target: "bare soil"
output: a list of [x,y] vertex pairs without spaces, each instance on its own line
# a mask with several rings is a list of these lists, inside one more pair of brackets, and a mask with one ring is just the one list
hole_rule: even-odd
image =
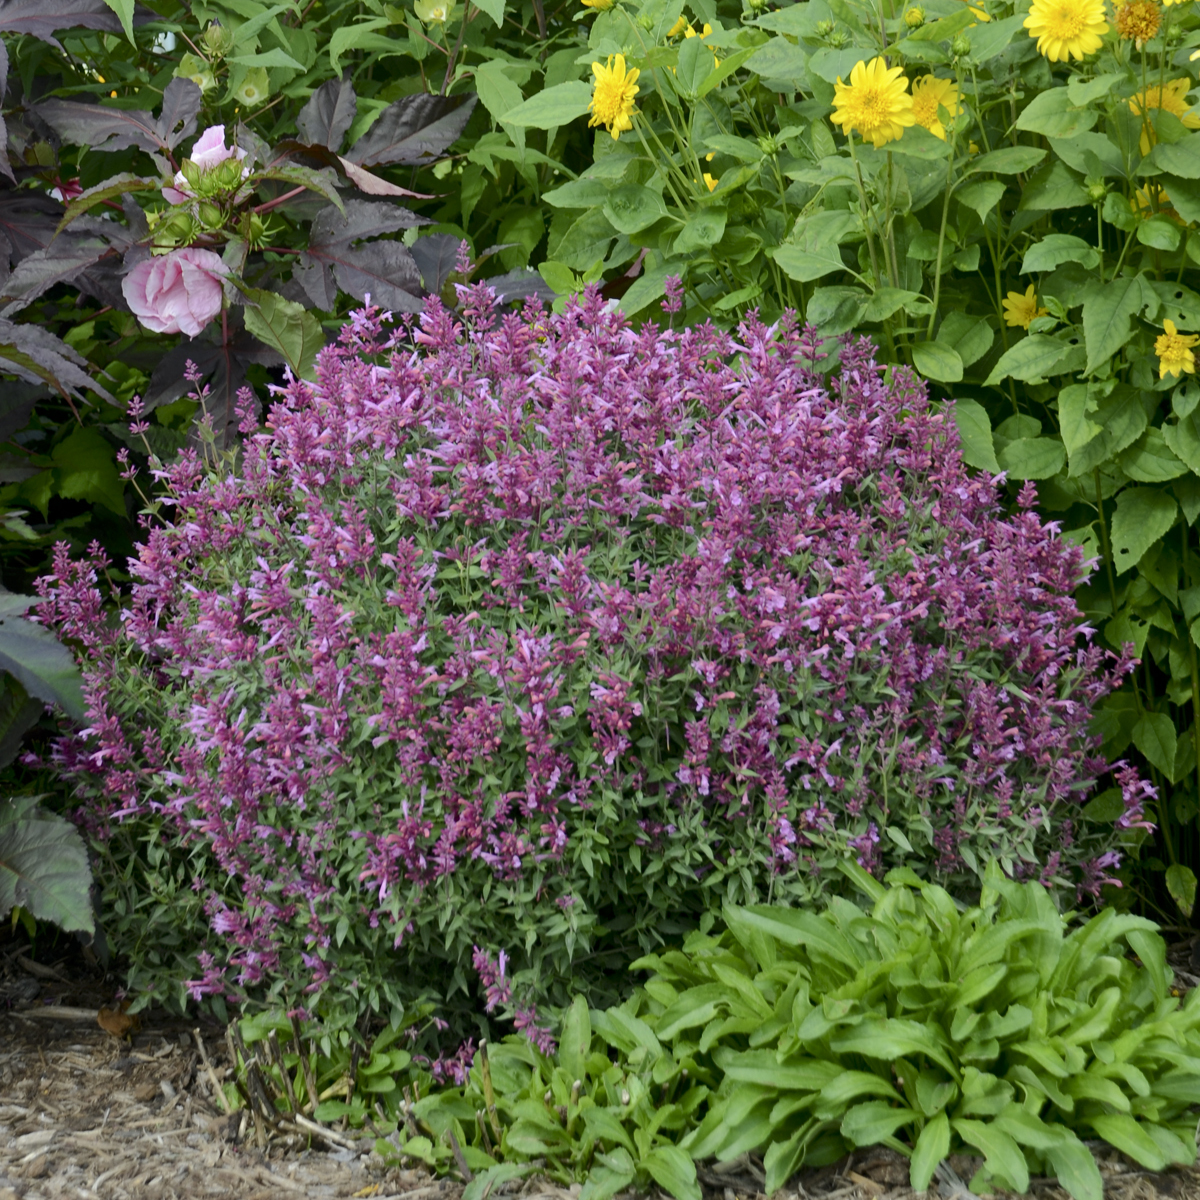
[[[219,1107],[190,1022],[152,1015],[140,1030],[123,1039],[101,1028],[96,1014],[113,996],[100,971],[89,972],[72,956],[58,966],[36,963],[10,941],[0,952],[0,1200],[223,1200],[349,1200],[461,1200],[463,1184],[389,1166],[374,1151],[374,1137],[333,1129],[325,1139],[299,1134],[272,1138],[264,1151],[255,1145],[255,1129],[242,1111],[227,1116]],[[928,1197],[917,1197],[907,1185],[907,1162],[894,1152],[878,1149],[855,1154],[833,1167],[800,1173],[780,1200],[978,1200],[966,1188],[975,1166],[969,1159],[952,1159],[940,1172]],[[1094,1145],[1108,1200],[1200,1200],[1200,1169],[1144,1172],[1102,1144]],[[750,1157],[699,1172],[707,1200],[763,1200],[761,1162]],[[573,1200],[579,1186],[563,1189],[543,1179],[497,1189],[530,1200]],[[223,1074],[228,1065],[220,1026],[206,1025],[198,1030],[215,1073]],[[1035,1180],[1031,1189],[1038,1200],[1071,1200],[1052,1180]],[[1181,983],[1194,984],[1188,945],[1172,954]]]

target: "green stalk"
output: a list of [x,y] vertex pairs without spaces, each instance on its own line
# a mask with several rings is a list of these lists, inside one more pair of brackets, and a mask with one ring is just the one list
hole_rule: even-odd
[[869,254],[876,288],[882,279],[879,269],[874,237],[870,220],[869,211],[861,169],[855,152],[852,132],[847,132],[847,139],[852,161],[855,167],[856,179],[859,194],[864,226],[867,238]]

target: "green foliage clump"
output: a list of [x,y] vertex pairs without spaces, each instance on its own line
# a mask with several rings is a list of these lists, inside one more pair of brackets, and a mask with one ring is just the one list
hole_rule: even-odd
[[1200,992],[1181,1001],[1165,962],[1165,945],[1151,922],[1108,909],[1072,930],[1038,883],[1015,884],[993,869],[978,906],[963,911],[943,889],[899,868],[884,887],[849,864],[846,869],[875,902],[869,912],[842,898],[821,915],[777,905],[726,909],[726,932],[697,932],[678,950],[638,960],[653,975],[633,997],[619,1007],[590,1013],[579,999],[569,1013],[553,1060],[516,1037],[476,1057],[468,1083],[404,1106],[397,1142],[402,1154],[446,1167],[460,1157],[474,1170],[513,1171],[513,1164],[543,1159],[550,1175],[586,1181],[581,1200],[601,1200],[625,1188],[655,1183],[682,1200],[698,1198],[694,1161],[764,1152],[767,1193],[778,1190],[799,1167],[831,1163],[855,1147],[885,1144],[910,1157],[912,1187],[923,1191],[946,1155],[966,1152],[984,1160],[971,1189],[1027,1191],[1031,1174],[1055,1175],[1076,1200],[1101,1200],[1101,1174],[1082,1139],[1102,1139],[1151,1170],[1195,1161],[1195,1110],[1200,1100]]

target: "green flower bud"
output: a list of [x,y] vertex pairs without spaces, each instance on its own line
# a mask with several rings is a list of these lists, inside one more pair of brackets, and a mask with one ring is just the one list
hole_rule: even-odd
[[209,172],[212,184],[217,188],[223,191],[235,190],[241,183],[244,169],[242,161],[234,157],[230,157],[219,164]]
[[233,47],[234,39],[233,32],[225,28],[217,21],[213,21],[208,26],[201,38],[205,48],[210,54],[217,58],[223,57]]
[[925,22],[926,15],[924,9],[919,6],[915,6],[906,10],[904,14],[904,21],[906,26],[911,29],[920,28]]
[[643,13],[636,18],[636,22],[643,30],[650,31],[654,28],[654,23],[651,17]]
[[762,13],[767,8],[768,0],[746,0],[746,5],[750,12],[756,16]]
[[759,148],[766,157],[775,157],[779,152],[779,148],[777,143],[773,137],[765,135],[757,138],[757,143]]
[[972,47],[971,38],[964,32],[960,32],[954,39],[951,46],[952,52],[955,57],[964,57],[970,54]]
[[845,48],[851,44],[852,39],[849,33],[843,30],[834,30],[826,40],[831,47],[837,49]]
[[192,192],[196,193],[202,185],[202,181],[204,177],[204,171],[190,159],[185,158],[180,166],[180,170]]
[[207,201],[202,201],[198,207],[198,217],[201,224],[205,229],[211,231],[221,228],[225,222],[221,209],[216,205]]
[[834,32],[834,25],[832,21],[825,19],[817,22],[815,29],[818,37],[827,38]]
[[1088,177],[1085,181],[1085,188],[1090,202],[1094,205],[1102,205],[1109,190],[1108,184],[1102,179],[1094,177]]

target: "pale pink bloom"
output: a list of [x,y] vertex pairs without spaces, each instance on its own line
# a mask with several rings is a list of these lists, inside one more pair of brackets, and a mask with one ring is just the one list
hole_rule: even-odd
[[173,251],[165,256],[152,258],[137,265],[123,280],[122,289],[132,311],[146,328],[159,333],[185,333],[192,337],[198,335],[207,323],[222,310],[222,279],[225,269],[220,257],[211,251],[192,247]]
[[[239,147],[226,147],[225,142],[225,125],[208,127],[197,141],[188,157],[199,169],[208,170],[234,156],[239,162],[246,157],[246,151]],[[181,170],[176,175],[172,185],[161,188],[163,197],[172,204],[184,203],[195,197]]]

